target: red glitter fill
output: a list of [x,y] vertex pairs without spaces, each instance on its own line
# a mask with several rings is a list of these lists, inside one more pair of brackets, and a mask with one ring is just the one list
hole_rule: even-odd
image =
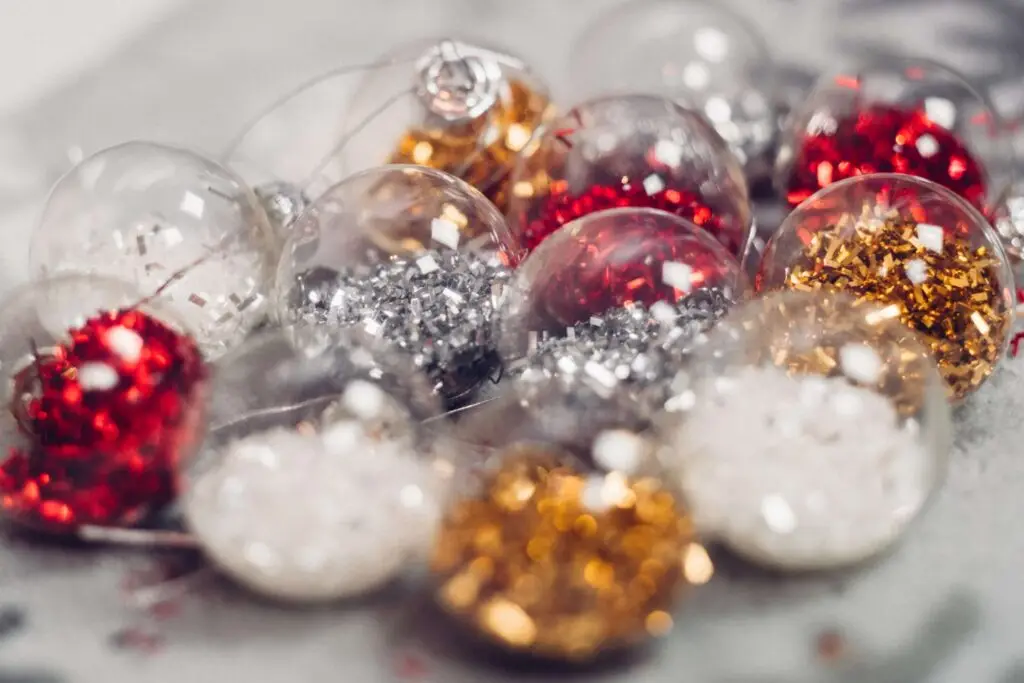
[[525,247],[531,251],[545,239],[563,225],[583,216],[603,210],[626,207],[659,209],[683,218],[708,231],[733,254],[739,254],[744,246],[746,235],[742,228],[731,226],[714,214],[695,191],[667,186],[661,175],[650,175],[656,182],[656,187],[645,187],[643,182],[624,177],[617,181],[595,184],[576,194],[569,192],[568,183],[553,183],[550,194],[539,200],[537,206],[521,227],[521,235]]
[[26,447],[13,447],[0,469],[0,503],[15,521],[51,532],[67,532],[82,524],[126,524],[173,499],[176,464],[180,453],[194,445],[202,413],[198,393],[206,372],[195,342],[144,313],[132,309],[101,313],[69,332],[69,342],[44,351],[25,372],[30,397],[16,410]]
[[981,210],[985,210],[986,188],[984,169],[955,134],[931,120],[921,109],[908,109],[876,104],[837,121],[826,129],[806,135],[799,144],[786,190],[786,199],[794,207],[827,185],[850,177],[875,173],[900,173],[928,179],[953,191]]

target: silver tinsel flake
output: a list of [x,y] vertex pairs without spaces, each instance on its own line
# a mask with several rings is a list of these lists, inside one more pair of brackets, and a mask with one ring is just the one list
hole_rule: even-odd
[[290,301],[294,322],[317,326],[359,327],[410,354],[416,366],[424,370],[434,383],[435,390],[449,400],[460,399],[496,373],[497,358],[492,335],[492,318],[511,272],[494,256],[450,250],[429,250],[412,257],[392,257],[386,261],[351,268],[340,272],[325,268],[312,269],[300,275]]
[[509,365],[507,373],[519,379],[520,388],[529,394],[531,383],[544,386],[554,377],[567,392],[573,392],[582,403],[596,403],[614,396],[630,395],[639,410],[656,411],[663,409],[670,399],[688,386],[687,361],[693,348],[707,330],[721,318],[735,302],[732,292],[726,289],[702,289],[676,303],[661,301],[649,306],[635,304],[613,309],[568,328],[563,336],[532,336],[538,340],[527,356]]
[[273,229],[280,239],[284,239],[288,237],[290,226],[307,207],[310,202],[301,189],[289,183],[283,182],[271,182],[259,186],[254,189],[254,193],[265,211]]

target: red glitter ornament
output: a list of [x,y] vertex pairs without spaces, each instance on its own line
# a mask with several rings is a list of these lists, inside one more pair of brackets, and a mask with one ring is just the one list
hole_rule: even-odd
[[944,66],[916,59],[894,59],[850,72],[824,77],[792,116],[793,124],[781,143],[777,166],[776,183],[789,205],[798,206],[816,192],[836,182],[857,176],[881,173],[897,173],[929,180],[950,190],[986,214],[1009,179],[993,177],[994,159],[1004,144],[1005,133],[991,105],[963,77]]
[[539,140],[535,148],[528,148],[514,177],[510,207],[510,226],[518,233],[526,249],[533,250],[564,224],[601,210],[626,207],[659,209],[683,218],[712,234],[736,257],[742,254],[750,237],[751,217],[747,190],[741,166],[724,141],[700,115],[661,98],[644,96],[598,98],[576,107],[551,127]]
[[591,214],[571,223],[542,244],[520,267],[509,289],[499,322],[502,352],[507,358],[521,355],[532,332],[563,335],[567,327],[613,309],[635,303],[650,306],[658,301],[676,302],[702,289],[719,288],[739,297],[744,284],[739,265],[733,257],[706,232],[682,219],[657,210],[622,208]]
[[891,172],[911,175],[931,180],[955,192],[980,209],[984,209],[986,197],[985,171],[955,134],[929,119],[923,109],[905,109],[881,105],[875,105],[838,120],[827,128],[805,136],[796,155],[786,191],[786,199],[793,206],[800,204],[820,189],[840,180],[859,175]]
[[172,499],[177,458],[197,439],[201,415],[199,393],[206,370],[194,341],[140,310],[123,309],[100,313],[67,332],[68,341],[47,349],[37,349],[16,376],[12,410],[23,437],[0,467],[0,500],[6,512],[16,521],[50,532],[69,532],[81,524],[127,524]]

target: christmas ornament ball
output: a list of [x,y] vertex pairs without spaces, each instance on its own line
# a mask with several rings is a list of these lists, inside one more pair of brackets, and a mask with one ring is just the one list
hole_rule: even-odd
[[67,173],[52,189],[30,244],[31,271],[43,277],[66,272],[99,274],[126,279],[146,295],[159,294],[192,331],[205,354],[213,358],[241,341],[266,315],[268,290],[277,247],[264,212],[249,188],[230,171],[191,152],[148,142],[129,142],[97,152]]
[[600,398],[623,392],[632,396],[641,410],[659,410],[664,405],[696,339],[745,294],[746,283],[738,263],[710,234],[682,218],[654,209],[621,208],[591,213],[560,228],[531,253],[512,278],[499,312],[497,328],[499,348],[507,373],[520,380],[521,389],[535,381],[557,378],[568,392]]
[[827,291],[777,291],[733,309],[710,334],[695,356],[693,384],[680,390],[680,401],[688,409],[669,417],[664,460],[678,472],[700,533],[723,543],[738,554],[769,568],[794,571],[832,569],[859,563],[885,550],[900,538],[944,477],[951,443],[951,416],[941,379],[930,352],[886,307]]
[[143,295],[130,284],[98,276],[71,274],[31,283],[11,292],[0,306],[6,328],[0,336],[0,370],[6,389],[0,421],[4,456],[0,469],[0,506],[12,521],[48,534],[71,534],[83,525],[131,525],[174,498],[176,464],[191,454],[203,429],[206,371],[197,345],[163,304],[143,301]]
[[509,177],[520,155],[528,148],[538,128],[554,115],[547,85],[524,60],[502,49],[469,40],[439,38],[413,41],[395,48],[375,65],[368,68],[347,109],[347,137],[340,151],[349,173],[363,169],[366,164],[395,163],[421,165],[451,173],[473,185],[504,211],[508,200]]
[[876,173],[903,173],[930,180],[954,192],[985,213],[990,213],[1011,179],[1005,152],[1012,147],[992,103],[962,76],[945,65],[914,58],[892,58],[822,76],[801,105],[792,112],[776,160],[776,185],[791,206],[796,206],[822,188],[847,178]]
[[713,570],[706,553],[695,538],[687,509],[656,461],[655,445],[630,417],[632,409],[580,412],[572,398],[554,387],[541,411],[525,406],[510,392],[466,416],[457,426],[455,436],[462,448],[459,484],[451,493],[431,558],[437,604],[472,635],[508,651],[544,659],[580,662],[666,634],[672,628],[671,612],[688,585],[708,581]]
[[646,93],[664,96],[705,115],[743,164],[748,178],[761,179],[770,174],[773,147],[780,123],[776,70],[767,44],[754,27],[722,4],[687,0],[657,0],[650,2],[621,4],[600,15],[583,30],[571,50],[570,74],[576,101],[610,93]]
[[494,372],[496,361],[491,332],[494,308],[512,268],[521,258],[519,247],[496,208],[474,188],[451,175],[425,167],[393,165],[363,171],[335,185],[309,207],[294,226],[278,268],[275,298],[276,316],[285,327],[299,327],[311,344],[318,329],[328,336],[338,327],[357,327],[403,350],[432,379],[439,394],[452,401],[468,393]]
[[316,354],[296,347],[282,330],[272,330],[256,335],[221,361],[211,387],[212,425],[196,458],[184,463],[182,505],[187,525],[213,562],[241,584],[265,596],[286,601],[317,602],[357,596],[384,585],[428,552],[441,505],[445,470],[432,463],[441,423],[429,428],[422,421],[439,416],[439,407],[426,380],[406,361],[359,334],[337,333],[334,346]]
[[752,235],[749,196],[742,168],[726,143],[699,112],[683,108],[669,100],[645,94],[597,97],[578,105],[546,127],[533,152],[522,157],[513,177],[509,221],[527,249],[532,250],[561,226],[579,217],[605,209],[628,207],[660,209],[690,221],[712,234],[737,258],[744,254]]
[[1015,316],[1013,274],[998,236],[982,215],[964,200],[936,183],[908,175],[879,174],[842,180],[816,193],[788,216],[766,247],[757,282],[760,291],[784,288],[799,290],[834,289],[886,306],[886,310],[916,332],[935,356],[952,400],[962,399],[984,383],[1006,352]]

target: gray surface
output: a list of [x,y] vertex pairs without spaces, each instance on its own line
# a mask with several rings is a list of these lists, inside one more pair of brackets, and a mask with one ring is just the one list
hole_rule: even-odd
[[[716,683],[854,683],[1019,683],[1024,681],[1024,535],[1020,531],[1024,510],[1024,419],[1024,360],[1011,364],[957,415],[958,446],[945,490],[902,547],[874,565],[846,574],[785,579],[764,575],[725,561],[712,584],[696,593],[680,613],[676,633],[654,653],[623,666],[589,672],[585,678],[643,683],[685,681]],[[0,145],[19,175],[0,190],[6,248],[0,255],[4,286],[24,276],[25,238],[45,185],[67,165],[66,149],[77,145],[87,152],[126,138],[145,136],[217,151],[252,112],[294,81],[333,65],[364,61],[406,38],[455,30],[498,41],[532,58],[558,87],[569,38],[608,0],[367,0],[224,0],[193,3],[125,48],[108,63],[3,123]],[[23,610],[24,626],[18,629],[14,612],[0,613],[0,681],[149,682],[244,680],[262,682],[333,680],[358,682],[408,680],[450,683],[514,680],[555,681],[566,674],[532,670],[510,672],[457,649],[417,599],[398,591],[368,603],[302,612],[266,605],[214,579],[175,602],[178,612],[162,618],[131,605],[124,578],[162,563],[147,555],[53,548],[9,538],[0,556],[0,603]],[[754,16],[798,75],[867,48],[919,50],[982,76],[1008,114],[1024,102],[1017,86],[1024,71],[1024,8],[991,0],[858,0],[840,10],[838,0],[733,0]],[[826,631],[840,632],[846,655],[829,664],[816,657],[815,640]],[[153,639],[153,647],[116,647],[113,642],[127,633]]]

